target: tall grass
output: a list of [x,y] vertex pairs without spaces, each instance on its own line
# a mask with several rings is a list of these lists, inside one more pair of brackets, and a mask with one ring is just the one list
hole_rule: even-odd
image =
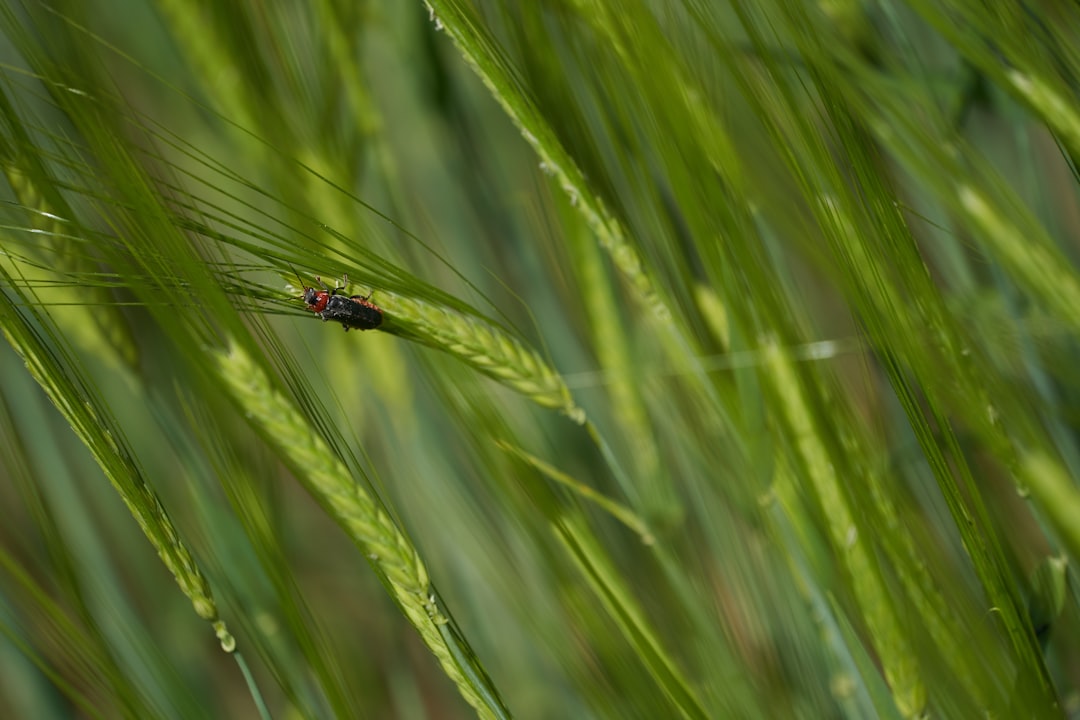
[[[1080,555],[1077,340],[1080,329],[1076,179],[1080,13],[1066,4],[930,1],[708,3],[698,0],[217,3],[200,0],[42,3],[14,0],[0,7],[0,167],[6,180],[0,222],[0,504],[0,712],[6,717],[918,717],[1058,717],[1080,712],[1080,597],[1070,563]],[[340,276],[384,311],[379,330],[347,333],[306,313],[300,288]]]

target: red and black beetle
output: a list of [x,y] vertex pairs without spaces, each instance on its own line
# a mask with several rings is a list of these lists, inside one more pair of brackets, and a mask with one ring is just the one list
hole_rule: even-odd
[[347,275],[342,275],[342,285],[331,288],[321,281],[321,277],[316,276],[316,281],[324,287],[324,291],[303,285],[303,280],[297,275],[303,289],[302,297],[309,311],[313,312],[324,321],[340,322],[345,330],[353,329],[364,330],[375,329],[381,325],[383,317],[382,310],[370,301],[371,293],[366,296],[347,296],[339,293],[348,284]]

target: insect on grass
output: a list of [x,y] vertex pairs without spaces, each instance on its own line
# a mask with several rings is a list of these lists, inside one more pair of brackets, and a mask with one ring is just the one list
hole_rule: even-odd
[[366,296],[347,296],[341,292],[348,284],[347,275],[343,274],[341,284],[331,288],[321,281],[321,277],[316,276],[316,281],[325,289],[319,290],[305,285],[297,272],[303,291],[302,297],[308,310],[314,313],[324,321],[340,322],[346,332],[350,329],[366,330],[378,328],[383,320],[382,310],[370,300],[371,292]]

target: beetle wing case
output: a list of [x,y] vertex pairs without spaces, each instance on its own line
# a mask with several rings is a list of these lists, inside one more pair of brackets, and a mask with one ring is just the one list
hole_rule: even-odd
[[325,308],[320,314],[324,321],[331,321],[340,322],[346,330],[351,329],[367,330],[377,328],[382,322],[382,311],[372,303],[361,296],[347,297],[340,295],[332,295],[329,299]]

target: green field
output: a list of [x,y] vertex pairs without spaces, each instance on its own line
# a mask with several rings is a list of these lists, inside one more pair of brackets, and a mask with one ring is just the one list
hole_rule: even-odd
[[[358,0],[0,0],[0,648],[0,718],[807,718],[1080,718],[1080,501],[1080,5],[1049,0]],[[324,284],[345,294],[331,307],[382,314],[378,328],[345,332],[308,311]]]

